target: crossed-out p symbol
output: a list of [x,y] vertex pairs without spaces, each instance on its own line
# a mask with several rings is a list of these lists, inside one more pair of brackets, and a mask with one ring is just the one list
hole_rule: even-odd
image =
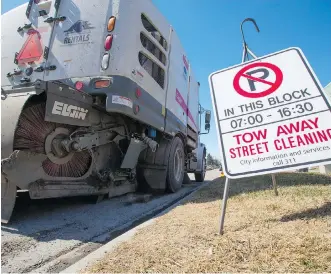
[[[275,65],[270,63],[262,62],[258,62],[246,66],[241,69],[235,76],[233,82],[234,89],[238,92],[237,93],[245,97],[254,98],[258,98],[266,96],[272,93],[278,89],[281,84],[283,80],[283,74],[281,70]],[[240,85],[239,81],[241,77],[245,77],[247,79],[250,91],[244,90]],[[269,70],[272,70],[276,76],[276,80],[273,82],[266,80],[270,74]],[[266,84],[268,88],[266,89],[257,90],[255,83],[258,82]],[[257,69],[250,70],[255,67]],[[260,75],[257,77],[256,75]]]

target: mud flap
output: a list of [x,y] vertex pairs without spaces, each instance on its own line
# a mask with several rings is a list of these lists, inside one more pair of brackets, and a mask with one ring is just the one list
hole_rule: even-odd
[[93,101],[92,96],[86,93],[75,90],[67,86],[63,85],[62,86],[52,83],[48,83],[48,87],[47,96],[45,116],[45,121],[65,124],[77,126],[91,126],[90,118],[92,107]]
[[2,174],[1,176],[1,222],[4,223],[8,223],[11,217],[13,209],[15,205],[16,199],[16,195],[17,189],[16,185],[9,182],[8,181]]

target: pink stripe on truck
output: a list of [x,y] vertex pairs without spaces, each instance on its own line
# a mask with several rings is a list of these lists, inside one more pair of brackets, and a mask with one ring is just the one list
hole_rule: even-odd
[[176,100],[182,108],[191,121],[192,121],[196,128],[197,128],[197,125],[196,125],[193,117],[185,102],[185,101],[182,96],[178,90],[177,88],[176,91]]

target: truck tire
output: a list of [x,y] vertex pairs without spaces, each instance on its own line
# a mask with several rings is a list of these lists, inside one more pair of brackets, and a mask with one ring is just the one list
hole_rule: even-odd
[[182,186],[183,181],[184,177],[185,165],[185,159],[184,148],[182,140],[178,137],[175,137],[172,142],[170,149],[170,151],[168,163],[167,180],[167,186],[169,191],[173,193],[178,191]]
[[205,155],[206,153],[204,152],[202,160],[202,168],[201,172],[198,172],[194,173],[195,177],[195,181],[198,182],[204,182],[206,170],[206,155]]

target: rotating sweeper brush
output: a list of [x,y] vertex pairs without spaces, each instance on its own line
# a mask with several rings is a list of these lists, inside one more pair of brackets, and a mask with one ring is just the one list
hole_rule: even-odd
[[91,163],[91,156],[89,151],[74,151],[68,152],[61,146],[61,142],[64,138],[68,138],[77,128],[73,126],[44,121],[45,109],[45,103],[38,103],[30,106],[24,109],[19,119],[15,135],[14,144],[14,150],[26,150],[47,155],[47,159],[42,162],[42,166],[46,174],[55,177],[82,177],[88,170]]

